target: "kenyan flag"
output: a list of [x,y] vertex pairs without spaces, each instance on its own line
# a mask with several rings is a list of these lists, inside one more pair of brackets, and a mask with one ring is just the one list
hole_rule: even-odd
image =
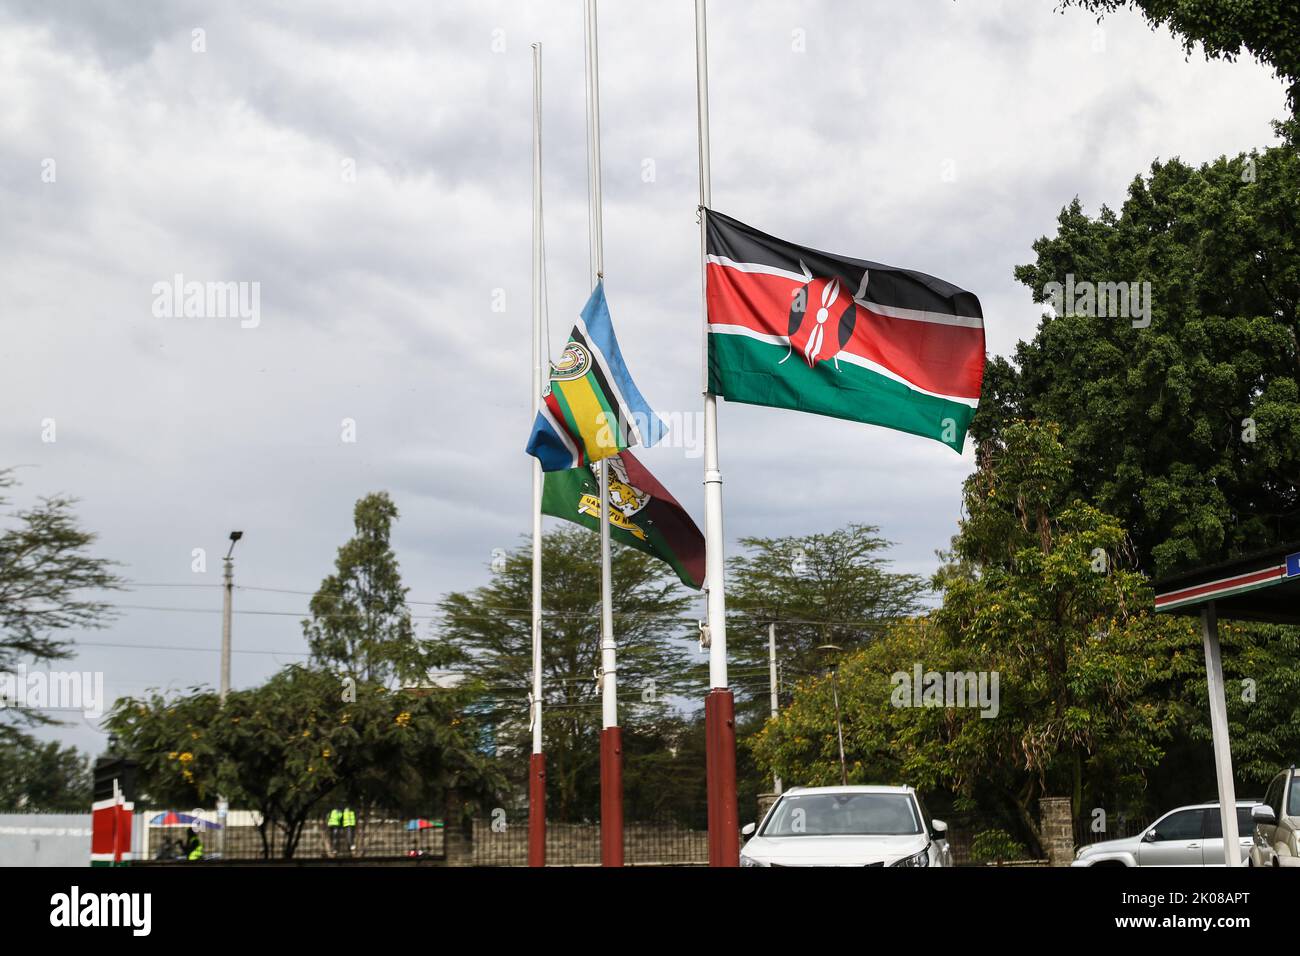
[[[684,585],[699,590],[703,584],[705,568],[705,541],[697,526],[675,499],[634,456],[630,450],[625,450],[609,459],[610,538],[663,560],[672,567]],[[542,506],[543,513],[578,523],[595,531],[599,531],[599,462],[587,466],[545,473]]]
[[710,391],[731,401],[799,410],[878,425],[934,439],[960,452],[980,396],[985,357],[982,312],[977,296],[927,274],[835,255],[784,242],[716,212],[707,209],[707,300]]

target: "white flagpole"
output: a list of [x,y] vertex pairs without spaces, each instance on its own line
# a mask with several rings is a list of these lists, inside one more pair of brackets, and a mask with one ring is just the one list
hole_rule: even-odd
[[[532,673],[531,709],[532,743],[529,778],[529,866],[545,866],[545,763],[542,727],[542,500],[544,479],[540,460],[534,457],[532,461],[532,593],[531,597]],[[543,381],[543,361],[549,350],[543,338],[543,243],[541,98],[541,43],[533,43],[533,175],[532,350],[532,408],[534,421],[540,410]]]
[[[713,866],[738,866],[739,832],[735,779],[734,699],[728,687],[726,640],[722,479],[718,454],[716,397],[707,388],[707,217],[702,209],[700,213],[704,360],[704,463],[707,613],[710,645],[710,692],[706,700],[706,740],[708,770],[710,861]],[[706,209],[711,206],[706,19],[706,0],[696,0],[697,117],[698,121],[700,205]]]
[[[602,865],[622,867],[624,860],[623,848],[622,765],[621,731],[618,725],[616,648],[613,627],[608,458],[599,461],[599,524],[601,567],[601,681],[602,703],[601,766],[601,825]],[[589,205],[593,285],[603,279],[602,177],[600,143],[599,74],[596,0],[585,0],[587,107],[589,163]]]

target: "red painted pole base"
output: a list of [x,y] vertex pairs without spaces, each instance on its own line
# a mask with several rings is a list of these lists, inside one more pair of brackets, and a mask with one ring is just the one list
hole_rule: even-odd
[[736,787],[734,697],[729,689],[715,688],[707,695],[705,704],[707,781],[710,865],[716,867],[737,867],[739,863],[739,829]]
[[620,867],[624,865],[624,838],[621,727],[608,727],[601,732],[601,853],[602,865],[608,867]]
[[529,775],[529,825],[528,862],[530,867],[544,867],[546,858],[545,757],[544,753],[535,753],[530,756]]

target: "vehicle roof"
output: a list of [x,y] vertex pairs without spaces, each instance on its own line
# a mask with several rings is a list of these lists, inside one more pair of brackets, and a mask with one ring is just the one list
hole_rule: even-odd
[[[1210,801],[1208,802],[1179,806],[1168,812],[1174,812],[1178,810],[1195,809],[1207,809],[1220,807],[1219,801]],[[1262,799],[1248,798],[1243,798],[1236,799],[1236,806],[1241,807],[1252,807],[1263,802]]]
[[814,794],[823,793],[827,794],[874,793],[912,793],[914,789],[908,786],[886,785],[849,785],[843,786],[807,787],[799,786],[788,788],[783,795],[798,794]]

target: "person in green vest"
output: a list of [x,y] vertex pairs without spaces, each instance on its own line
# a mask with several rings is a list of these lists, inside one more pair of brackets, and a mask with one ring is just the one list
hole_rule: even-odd
[[203,856],[204,850],[203,844],[194,828],[190,827],[187,832],[187,837],[184,848],[185,859],[190,862],[197,862],[201,860]]
[[350,853],[354,853],[356,848],[355,842],[356,824],[356,815],[354,810],[349,806],[345,806],[342,813],[342,827]]
[[337,855],[339,851],[340,844],[343,815],[342,811],[336,807],[330,810],[327,820],[327,825],[329,836],[329,845],[332,852]]

